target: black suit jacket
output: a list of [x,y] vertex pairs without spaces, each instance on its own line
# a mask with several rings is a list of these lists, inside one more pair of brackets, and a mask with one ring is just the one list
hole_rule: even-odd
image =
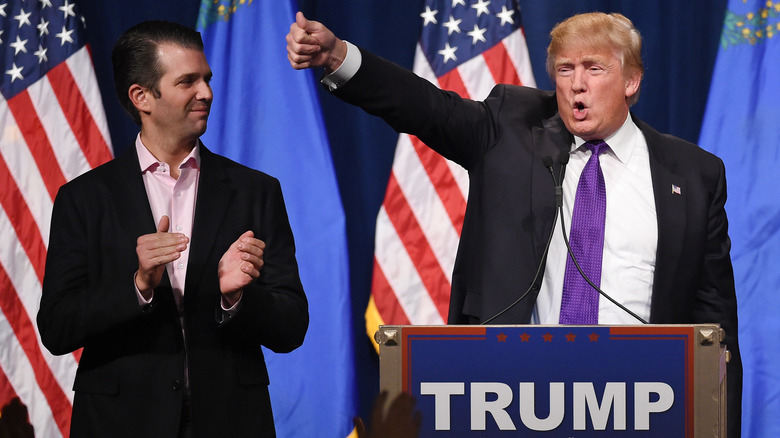
[[[477,324],[502,311],[532,285],[531,294],[492,322],[510,324],[529,323],[542,276],[533,282],[556,216],[553,179],[542,161],[545,156],[553,159],[556,175],[560,170],[559,158],[569,153],[573,138],[559,117],[555,93],[508,85],[497,85],[484,102],[461,99],[456,93],[442,91],[410,72],[362,50],[363,62],[357,74],[333,93],[339,97],[385,119],[396,131],[414,134],[439,153],[466,168],[470,175],[469,197],[453,277],[448,323]],[[658,224],[658,240],[650,319],[652,323],[720,323],[726,332],[726,341],[732,357],[728,367],[730,437],[739,435],[742,370],[738,346],[736,300],[725,209],[726,191],[723,161],[695,145],[657,131],[633,117],[647,140]],[[680,187],[681,194],[672,194],[672,185]]]
[[[183,302],[184,322],[183,332],[167,275],[155,290],[152,303],[143,309],[138,304],[132,276],[137,269],[136,238],[156,230],[134,146],[122,156],[73,180],[60,189],[54,204],[49,247],[38,324],[43,343],[53,354],[65,354],[84,347],[75,379],[71,437],[175,437],[178,431],[184,391],[186,359],[194,436],[275,436],[267,386],[269,382],[261,346],[287,353],[302,344],[308,325],[307,302],[299,279],[294,244],[278,180],[214,154],[201,145],[201,168]],[[248,229],[267,244],[261,276],[245,288],[238,311],[233,317],[223,322],[217,271],[218,261],[231,244]]]

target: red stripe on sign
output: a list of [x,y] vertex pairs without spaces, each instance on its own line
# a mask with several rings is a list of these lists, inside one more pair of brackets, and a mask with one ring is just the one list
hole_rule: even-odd
[[37,225],[23,196],[11,174],[3,157],[0,154],[0,185],[4,189],[0,191],[0,203],[5,211],[14,229],[17,236],[35,271],[39,281],[42,285],[45,265],[46,248]]
[[65,183],[66,179],[54,154],[51,143],[38,116],[28,93],[26,89],[8,101],[8,105],[34,159],[52,200],[56,197],[59,187]]
[[447,321],[450,284],[443,271],[406,199],[398,185],[395,174],[391,172],[384,205],[389,218],[402,242],[435,305],[443,319]]
[[64,62],[55,67],[47,74],[53,90],[69,124],[90,166],[94,168],[112,159],[108,146],[92,116],[86,103],[66,63]]
[[441,89],[453,91],[460,95],[461,97],[465,98],[469,98],[469,94],[463,81],[457,69],[454,69],[449,72],[445,74],[438,78],[439,85]]
[[485,51],[482,56],[496,83],[510,84],[517,85],[522,85],[521,80],[516,70],[514,65],[508,55],[504,44],[501,42],[491,48]]
[[374,262],[372,284],[372,293],[374,298],[374,302],[378,312],[381,316],[384,323],[390,325],[407,325],[411,324],[409,319],[402,307],[394,291],[388,282],[386,277],[375,257]]
[[18,341],[25,353],[33,369],[38,384],[51,409],[58,428],[63,436],[68,436],[70,425],[71,404],[49,367],[44,358],[33,326],[4,268],[0,265],[0,286],[2,290],[11,292],[0,294],[0,308],[7,319]]
[[415,136],[409,136],[413,146],[449,216],[453,226],[460,237],[465,214],[466,201],[444,157],[440,155],[428,147],[420,140]]

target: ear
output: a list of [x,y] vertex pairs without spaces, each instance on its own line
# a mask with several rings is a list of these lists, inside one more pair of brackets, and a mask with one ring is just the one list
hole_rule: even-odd
[[151,91],[148,89],[143,87],[138,84],[134,84],[129,87],[128,92],[128,96],[130,100],[136,108],[140,113],[148,113],[151,108],[150,97]]
[[626,88],[625,92],[626,98],[629,98],[635,94],[636,94],[639,89],[641,81],[641,73],[635,73],[629,77],[626,81]]

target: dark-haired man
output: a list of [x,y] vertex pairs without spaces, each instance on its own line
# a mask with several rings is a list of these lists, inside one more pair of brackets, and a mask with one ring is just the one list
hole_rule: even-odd
[[308,325],[308,305],[299,279],[294,243],[278,180],[210,152],[198,139],[205,132],[213,94],[209,85],[211,74],[199,32],[169,22],[144,22],[121,35],[112,53],[116,90],[123,105],[141,128],[133,147],[124,154],[61,187],[54,204],[50,242],[38,321],[43,344],[55,354],[65,354],[84,347],[76,377],[71,432],[72,437],[154,437],[275,436],[262,345],[276,352],[289,352],[302,344]]
[[382,118],[398,131],[416,135],[434,150],[468,170],[470,179],[468,203],[452,279],[448,323],[637,324],[638,319],[598,294],[578,272],[560,232],[551,170],[562,177],[563,216],[575,255],[587,277],[643,320],[660,324],[721,323],[731,357],[728,367],[729,437],[739,436],[742,371],[737,338],[737,307],[725,208],[726,194],[725,169],[721,159],[681,139],[659,133],[629,112],[638,97],[643,73],[640,34],[628,18],[619,14],[592,13],[576,15],[554,26],[546,66],[555,86],[555,92],[498,84],[483,102],[464,99],[364,50],[337,38],[329,29],[299,13],[287,36],[289,60],[294,69],[325,67],[324,82],[337,97]]

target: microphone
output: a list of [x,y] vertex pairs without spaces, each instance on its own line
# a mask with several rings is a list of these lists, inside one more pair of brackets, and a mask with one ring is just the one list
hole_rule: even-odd
[[[485,326],[511,309],[524,299],[530,293],[537,281],[545,263],[547,254],[549,250],[554,232],[555,223],[560,210],[562,215],[562,188],[555,178],[553,166],[553,159],[549,156],[544,156],[542,160],[544,165],[548,170],[553,178],[556,201],[556,206],[549,237],[545,245],[542,256],[533,279],[524,293],[518,298],[500,311],[479,324]],[[559,161],[561,165],[561,177],[569,158],[569,154],[564,154]]]
[[[648,322],[623,305],[618,302],[602,290],[590,280],[581,268],[574,255],[567,236],[566,231],[562,206],[562,177],[560,180],[560,185],[556,179],[551,167],[549,169],[555,186],[556,200],[556,205],[560,212],[562,235],[569,255],[578,271],[584,280],[600,294],[621,309],[639,321],[643,324],[648,324]],[[565,154],[565,161],[568,162],[569,154]],[[565,163],[561,160],[562,166],[562,171]]]

